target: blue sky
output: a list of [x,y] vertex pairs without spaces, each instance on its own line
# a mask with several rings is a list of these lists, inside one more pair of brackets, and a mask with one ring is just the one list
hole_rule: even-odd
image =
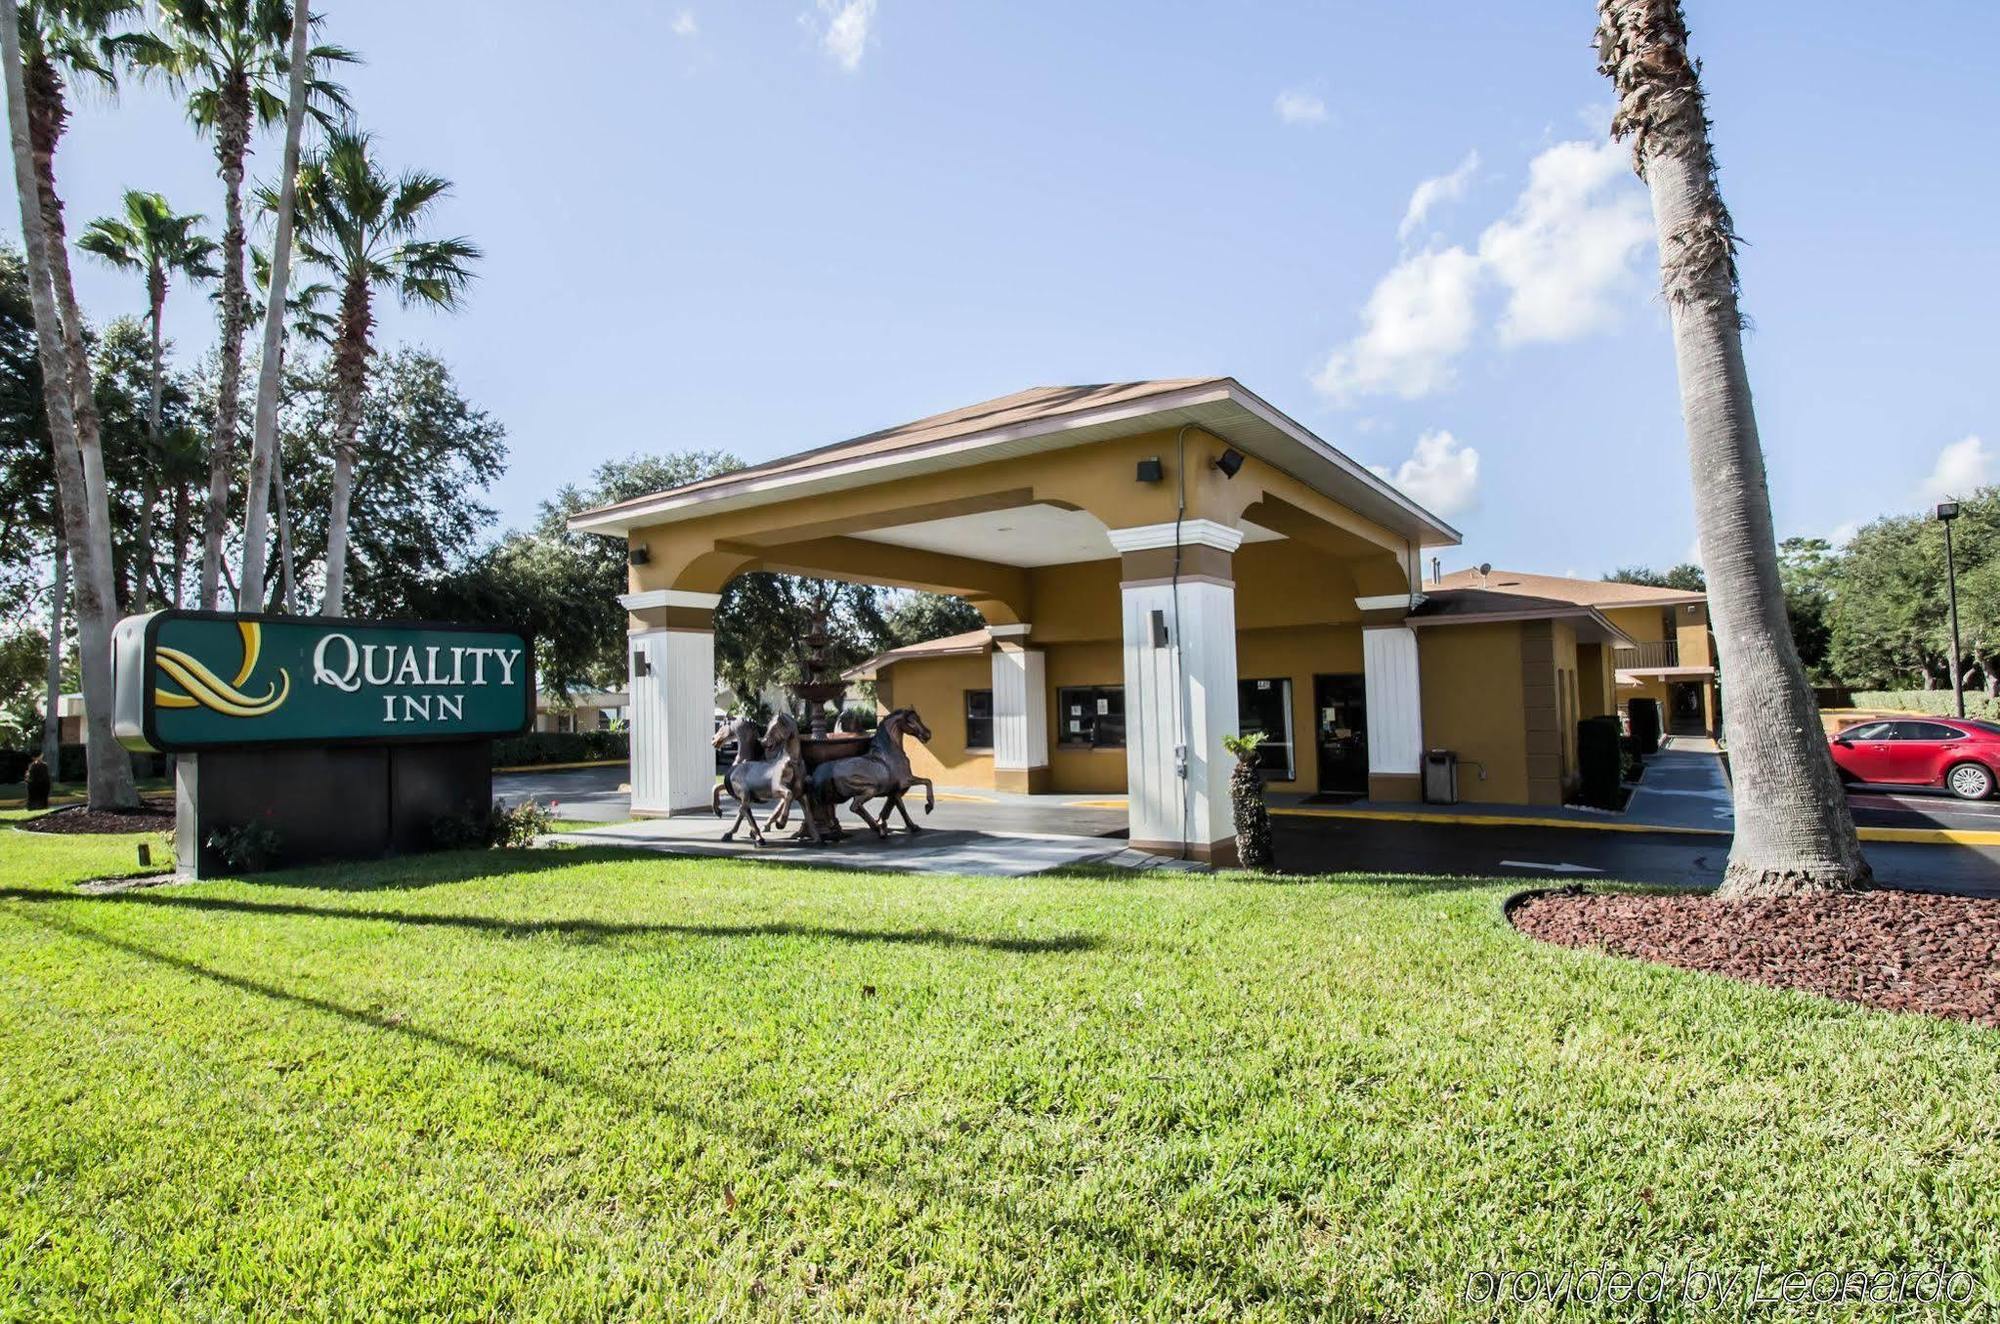
[[[458,185],[439,222],[487,249],[480,281],[460,316],[385,314],[385,336],[433,346],[510,432],[513,469],[494,494],[506,521],[525,520],[542,494],[613,455],[700,445],[763,459],[1035,384],[1230,373],[1355,456],[1399,476],[1468,534],[1446,566],[1479,561],[1561,574],[1683,559],[1693,543],[1689,482],[1643,188],[1603,140],[1609,86],[1594,72],[1587,3],[1300,4],[890,0],[533,4],[504,0],[323,0],[328,35],[368,57],[346,80],[389,162],[441,171]],[[1781,533],[1824,533],[2000,474],[1993,152],[2000,93],[1983,60],[2000,44],[2000,8],[1982,3],[1822,4],[1811,8],[1690,0],[1696,48],[1705,61],[1725,194],[1741,231],[1751,367]],[[221,214],[212,159],[162,94],[143,89],[82,108],[57,163],[73,230],[114,208],[125,186],[162,190],[179,208]],[[95,317],[140,309],[138,282],[79,258],[80,292]],[[208,303],[178,290],[168,329],[188,351],[212,343]],[[277,144],[262,140],[253,170],[268,175]]]

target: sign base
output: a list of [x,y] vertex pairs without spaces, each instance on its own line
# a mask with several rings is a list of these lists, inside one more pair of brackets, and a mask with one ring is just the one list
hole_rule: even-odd
[[251,866],[259,870],[334,860],[367,860],[437,849],[458,834],[483,836],[490,823],[492,800],[491,741],[483,739],[419,744],[216,749],[177,756],[175,852],[178,871],[189,877],[206,878],[250,871],[230,864],[214,843],[217,834],[262,825],[269,833],[257,833],[270,847]]

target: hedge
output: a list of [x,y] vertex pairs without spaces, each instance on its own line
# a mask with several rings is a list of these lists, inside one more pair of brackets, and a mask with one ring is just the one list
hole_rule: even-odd
[[574,733],[542,732],[495,740],[493,744],[493,766],[499,767],[604,761],[629,758],[629,733],[600,730]]
[[[1852,706],[1858,709],[1915,712],[1939,716],[1956,716],[1953,692],[1941,689],[1924,691],[1854,691],[1851,696]],[[2000,701],[1983,693],[1967,692],[1964,696],[1966,716],[2000,720]]]
[[[59,764],[55,781],[65,783],[83,783],[88,775],[85,745],[66,743],[59,746]],[[33,749],[0,748],[0,784],[23,783],[30,762],[41,754],[38,747]],[[135,775],[142,777],[157,777],[165,774],[165,756],[155,754],[136,754],[131,756]]]

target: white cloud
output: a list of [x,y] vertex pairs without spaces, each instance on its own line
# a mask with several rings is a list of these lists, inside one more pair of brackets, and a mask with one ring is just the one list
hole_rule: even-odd
[[1473,150],[1449,173],[1423,180],[1412,193],[1398,231],[1399,241],[1407,242],[1410,237],[1424,222],[1434,207],[1457,200],[1465,193],[1479,164],[1478,152]]
[[1393,472],[1382,466],[1370,466],[1377,475],[1388,480],[1433,513],[1448,518],[1477,507],[1480,460],[1477,450],[1463,445],[1447,430],[1435,430],[1419,436],[1411,456]]
[[825,53],[849,73],[857,71],[866,49],[871,24],[877,8],[877,0],[815,0],[817,11],[826,20],[820,43]]
[[698,20],[693,10],[684,8],[677,13],[672,21],[671,29],[675,35],[685,38],[694,36],[698,31]]
[[1364,330],[1353,341],[1333,351],[1313,382],[1321,392],[1343,403],[1362,395],[1392,393],[1408,399],[1423,396],[1450,384],[1454,360],[1468,347],[1476,327],[1475,298],[1480,271],[1480,260],[1459,247],[1426,251],[1408,256],[1379,281],[1363,311]]
[[1931,472],[1919,487],[1919,496],[1923,505],[1928,506],[1941,500],[1967,497],[1976,489],[1993,482],[1993,457],[1978,435],[1970,435],[1943,447]]
[[1857,519],[1850,519],[1835,526],[1828,539],[1834,548],[1842,548],[1861,530],[1862,522]]
[[[1481,292],[1491,284],[1507,294],[1495,327],[1501,346],[1574,339],[1614,323],[1622,309],[1640,296],[1633,262],[1651,239],[1653,228],[1643,191],[1627,173],[1627,155],[1617,144],[1557,143],[1533,159],[1527,184],[1506,216],[1485,228],[1475,249],[1432,246],[1404,257],[1377,284],[1362,312],[1363,331],[1333,352],[1313,380],[1318,389],[1341,405],[1373,393],[1415,398],[1451,385],[1456,359],[1470,348],[1479,329]],[[1407,241],[1438,204],[1461,196],[1479,165],[1473,152],[1452,173],[1419,183],[1399,224],[1399,239]]]
[[1274,108],[1279,119],[1286,124],[1313,124],[1325,122],[1328,118],[1328,110],[1322,98],[1308,91],[1297,89],[1289,89],[1280,92],[1275,99]]
[[1528,184],[1508,216],[1488,227],[1479,240],[1478,254],[1509,294],[1498,328],[1502,344],[1571,340],[1611,324],[1637,287],[1632,264],[1654,233],[1646,199],[1630,172],[1630,151],[1617,143],[1558,142],[1531,162]]

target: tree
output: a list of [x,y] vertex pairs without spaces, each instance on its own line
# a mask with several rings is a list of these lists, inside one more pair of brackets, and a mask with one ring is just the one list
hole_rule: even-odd
[[404,305],[454,310],[472,278],[471,268],[481,251],[466,238],[431,239],[420,237],[431,208],[451,187],[443,177],[412,171],[390,180],[375,162],[371,136],[348,126],[330,130],[322,148],[302,167],[298,178],[297,239],[300,259],[323,270],[340,292],[338,327],[332,349],[335,400],[334,471],[330,500],[323,614],[337,616],[344,614],[350,510],[362,406],[368,387],[368,361],[372,351],[373,299],[377,290],[393,291]]
[[1789,629],[1809,678],[1818,683],[1832,681],[1828,668],[1831,626],[1829,621],[1838,557],[1827,539],[1795,537],[1785,539],[1779,546],[1780,575],[1784,590]]
[[166,455],[167,444],[161,421],[165,380],[165,347],[162,319],[171,276],[179,275],[195,281],[214,277],[215,243],[195,231],[203,217],[175,214],[162,195],[129,189],[124,196],[125,216],[99,218],[80,237],[78,246],[117,267],[142,272],[146,285],[151,356],[146,429],[147,461],[140,499],[139,546],[129,606],[137,610],[148,600],[153,588],[153,509],[157,490],[155,476]]
[[748,704],[767,689],[804,680],[805,640],[816,619],[824,619],[831,642],[825,651],[831,679],[891,644],[890,628],[881,608],[885,591],[874,586],[761,572],[739,575],[724,588],[715,616],[717,677]]
[[969,632],[985,627],[985,618],[968,602],[962,598],[925,592],[910,592],[900,595],[889,609],[887,621],[892,648]]
[[1914,679],[1924,689],[1935,688],[1947,671],[1943,643],[1945,616],[1942,541],[1930,523],[1909,515],[1877,519],[1856,533],[1841,556],[1838,579],[1829,604],[1829,654],[1834,671],[1848,684],[1896,689]]
[[[354,489],[367,498],[355,503],[349,531],[348,601],[357,614],[434,616],[435,582],[455,578],[475,556],[495,517],[481,498],[486,488],[505,470],[505,429],[463,396],[444,361],[422,350],[402,349],[382,356],[361,409],[355,444]],[[289,369],[282,437],[284,467],[296,510],[295,535],[305,593],[324,580],[323,571],[340,406],[331,389],[332,366],[316,360]],[[281,590],[268,573],[263,584],[243,587],[245,604],[270,605]]]
[[1705,592],[1707,588],[1706,579],[1701,567],[1692,563],[1680,563],[1663,572],[1644,566],[1629,566],[1619,567],[1604,577],[1607,582],[1618,582],[1690,592]]
[[[276,435],[288,302],[296,188],[310,67],[307,44],[310,22],[307,0],[294,0],[285,134],[271,258],[263,266],[266,306],[252,434],[252,449],[245,503],[244,561],[239,584],[262,584],[264,577],[269,499],[274,485],[280,482]],[[284,561],[285,600],[289,605],[293,598],[288,529],[281,518],[281,551]],[[281,515],[284,509],[284,495],[280,487],[278,495]]]
[[[131,46],[137,66],[166,80],[183,95],[190,120],[212,138],[226,198],[221,267],[219,372],[205,519],[200,603],[206,610],[217,607],[238,418],[243,337],[248,315],[243,185],[252,132],[281,121],[287,104],[277,89],[289,73],[293,14],[289,0],[159,0],[164,34],[138,38]],[[348,109],[344,89],[314,74],[306,92],[316,114]],[[337,46],[317,45],[308,52],[311,69],[356,61],[354,53]]]
[[[63,258],[59,280],[52,251],[63,245],[59,228],[48,223],[50,211],[61,217],[53,187],[52,150],[62,119],[61,77],[51,53],[64,47],[48,40],[49,27],[25,23],[15,0],[0,0],[0,59],[4,73],[30,291],[53,452],[72,569],[86,719],[88,805],[96,809],[130,808],[138,804],[129,761],[113,734],[110,636],[115,597],[111,576],[109,522],[105,508],[101,453],[94,436],[86,441],[79,428],[79,412],[90,410],[89,369],[81,354],[82,331],[70,289],[68,317],[58,316],[58,302],[68,266]],[[31,106],[27,85],[31,76],[43,85]],[[37,108],[45,120],[40,138],[34,129]],[[24,63],[24,44],[33,52],[31,65]],[[38,7],[36,17],[46,20],[49,11]]]
[[1632,140],[1635,171],[1649,186],[1660,249],[1662,284],[1673,332],[1694,487],[1698,530],[1720,665],[1730,679],[1722,694],[1734,785],[1735,831],[1721,893],[1725,897],[1841,891],[1873,883],[1786,618],[1767,483],[1742,348],[1735,232],[1720,193],[1702,91],[1679,0],[1598,0],[1598,65],[1617,90],[1612,137]]
[[687,451],[606,461],[594,470],[587,486],[566,485],[541,503],[534,525],[503,538],[459,574],[435,585],[423,614],[439,619],[510,624],[528,631],[535,640],[538,685],[564,698],[586,688],[616,689],[626,684],[625,644],[627,615],[617,598],[628,590],[628,572],[625,544],[602,536],[570,532],[567,520],[582,511],[743,468],[741,459],[722,451]]

